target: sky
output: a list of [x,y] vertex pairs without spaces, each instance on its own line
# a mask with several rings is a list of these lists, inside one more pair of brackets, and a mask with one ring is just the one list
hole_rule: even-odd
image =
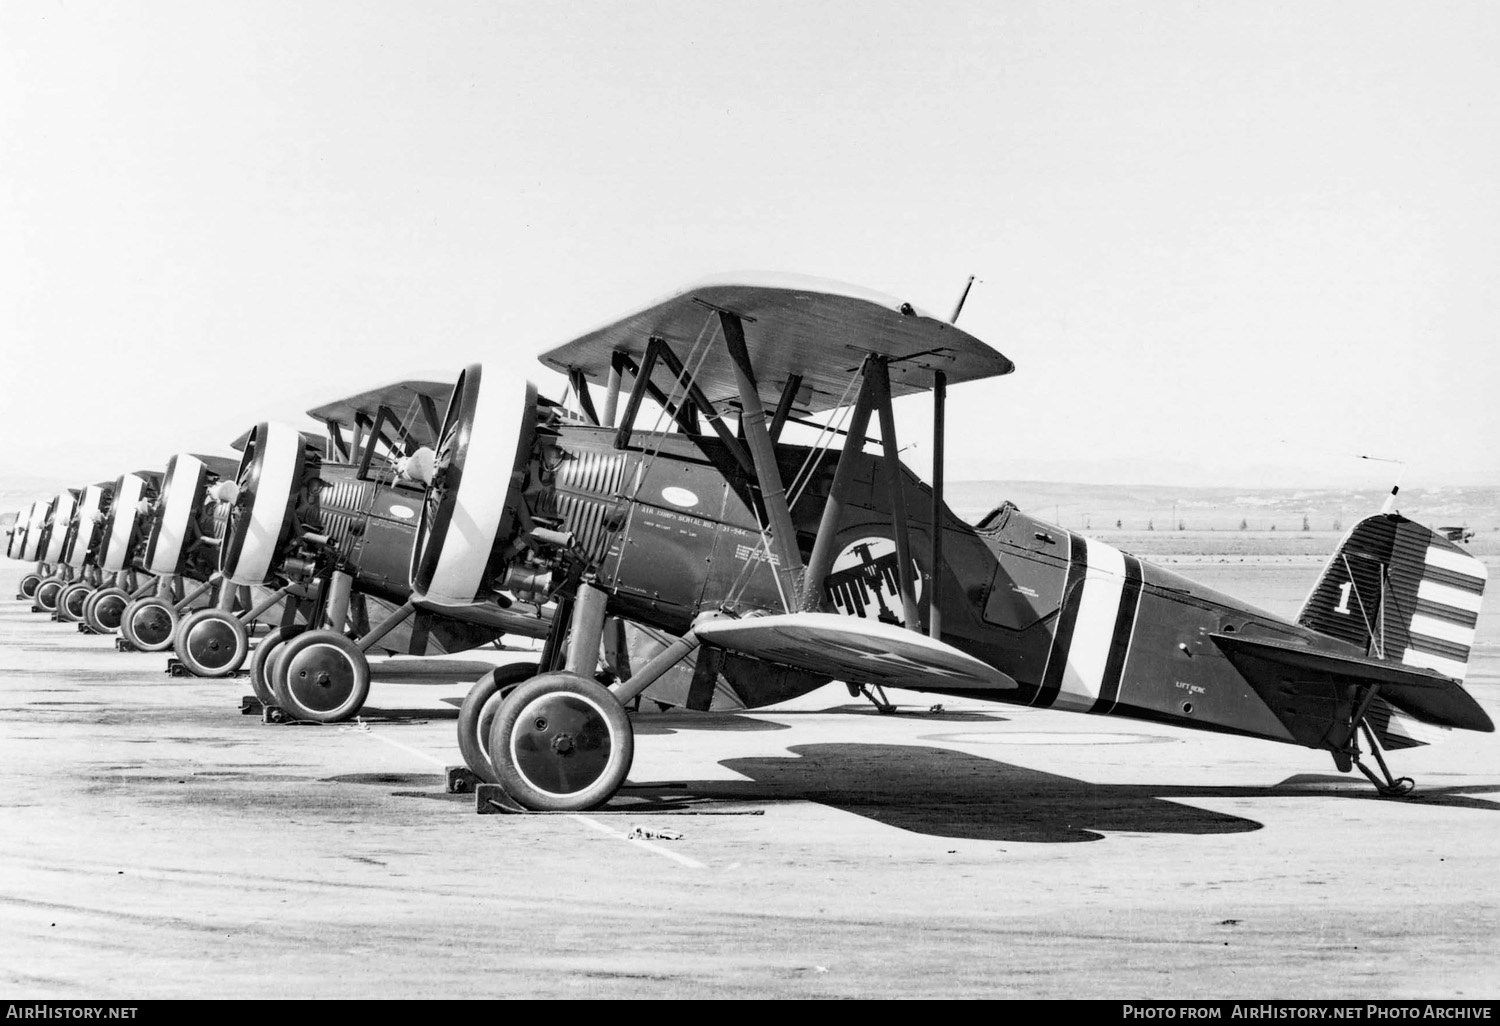
[[[970,274],[978,278],[958,323],[1014,360],[1015,374],[950,390],[948,478],[1255,486],[1500,484],[1500,5],[1382,3],[796,2],[792,3],[108,2],[5,0],[0,22],[0,476],[100,480],[186,450],[221,452],[244,429],[388,380],[452,376],[473,360],[529,370],[546,395],[563,391],[535,354],[705,275],[745,269],[799,272],[876,288],[946,317]],[[896,404],[906,459],[926,477],[931,403],[919,395]]]

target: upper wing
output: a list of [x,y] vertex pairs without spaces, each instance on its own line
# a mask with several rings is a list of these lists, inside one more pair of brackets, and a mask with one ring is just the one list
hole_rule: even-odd
[[795,613],[731,620],[713,620],[694,627],[700,640],[730,651],[832,677],[845,682],[914,689],[1015,689],[1016,682],[990,665],[950,645],[900,627],[860,618],[828,613]]
[[744,325],[745,338],[763,404],[774,406],[785,383],[795,374],[803,379],[792,409],[809,414],[836,407],[867,352],[887,356],[893,397],[932,389],[934,371],[943,371],[951,384],[1011,373],[1015,366],[996,350],[957,327],[887,295],[853,286],[804,276],[760,273],[710,278],[672,294],[541,355],[542,363],[565,374],[574,369],[595,380],[605,380],[615,351],[631,355],[638,363],[650,338],[664,338],[682,358],[710,402],[738,401],[738,390],[731,359],[723,346],[709,346],[701,364],[692,353],[696,341],[719,329],[718,311],[737,313]]
[[384,407],[416,445],[435,446],[443,415],[453,389],[453,383],[416,380],[405,380],[373,388],[308,410],[308,416],[326,424],[335,424],[351,432],[362,423],[367,427],[375,423]]

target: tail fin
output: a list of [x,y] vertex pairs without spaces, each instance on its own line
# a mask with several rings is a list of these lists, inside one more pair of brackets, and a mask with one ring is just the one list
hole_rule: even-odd
[[1448,539],[1395,512],[1368,517],[1354,526],[1324,569],[1297,618],[1307,628],[1360,646],[1369,656],[1409,666],[1428,668],[1460,681],[1465,677],[1487,575],[1485,565]]

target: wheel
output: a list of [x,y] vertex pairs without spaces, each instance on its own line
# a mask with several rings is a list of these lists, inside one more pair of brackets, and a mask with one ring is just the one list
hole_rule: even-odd
[[496,668],[483,676],[469,689],[460,708],[457,729],[459,747],[466,765],[475,776],[488,783],[499,783],[486,748],[489,731],[495,715],[504,699],[522,682],[536,675],[538,664],[531,662],[519,662]]
[[1398,778],[1390,785],[1379,788],[1379,793],[1384,797],[1403,797],[1411,793],[1415,787],[1414,779],[1408,777]]
[[501,786],[517,803],[536,811],[582,811],[605,803],[623,783],[633,760],[633,732],[624,708],[602,684],[569,673],[548,673],[521,684],[501,704],[489,731],[487,750]]
[[42,579],[37,586],[33,597],[35,605],[42,611],[50,613],[55,611],[60,594],[67,583],[55,576]]
[[83,605],[95,589],[91,585],[81,582],[75,582],[64,587],[58,599],[57,608],[59,621],[76,622],[82,620]]
[[370,684],[370,669],[365,655],[348,639],[331,630],[307,631],[282,645],[271,666],[269,677],[277,704],[295,719],[329,723],[347,720],[361,709],[368,695]]
[[133,601],[123,609],[119,625],[121,633],[136,648],[143,651],[163,651],[172,646],[180,617],[174,608],[159,597],[151,596]]
[[248,632],[243,623],[231,614],[219,608],[207,608],[193,613],[182,621],[176,633],[173,647],[183,666],[197,677],[222,677],[231,675],[243,665],[249,653]]
[[41,582],[41,576],[33,572],[25,575],[21,578],[18,589],[21,596],[25,599],[34,599],[38,586]]
[[109,587],[96,590],[85,601],[83,612],[84,622],[98,634],[112,634],[118,632],[124,610],[131,601],[129,593],[119,587]]
[[250,661],[250,678],[252,687],[257,698],[265,708],[278,704],[270,683],[271,658],[285,642],[305,632],[308,628],[304,624],[285,627],[277,627],[265,635],[253,651]]

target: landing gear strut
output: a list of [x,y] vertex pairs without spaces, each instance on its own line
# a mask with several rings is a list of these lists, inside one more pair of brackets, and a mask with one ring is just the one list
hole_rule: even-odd
[[1361,760],[1357,745],[1352,745],[1352,763],[1373,783],[1381,797],[1402,797],[1411,793],[1415,788],[1414,780],[1409,777],[1393,778],[1383,756],[1382,751],[1367,721],[1362,718],[1358,727],[1364,734],[1371,752],[1379,766],[1381,776],[1379,777]]

